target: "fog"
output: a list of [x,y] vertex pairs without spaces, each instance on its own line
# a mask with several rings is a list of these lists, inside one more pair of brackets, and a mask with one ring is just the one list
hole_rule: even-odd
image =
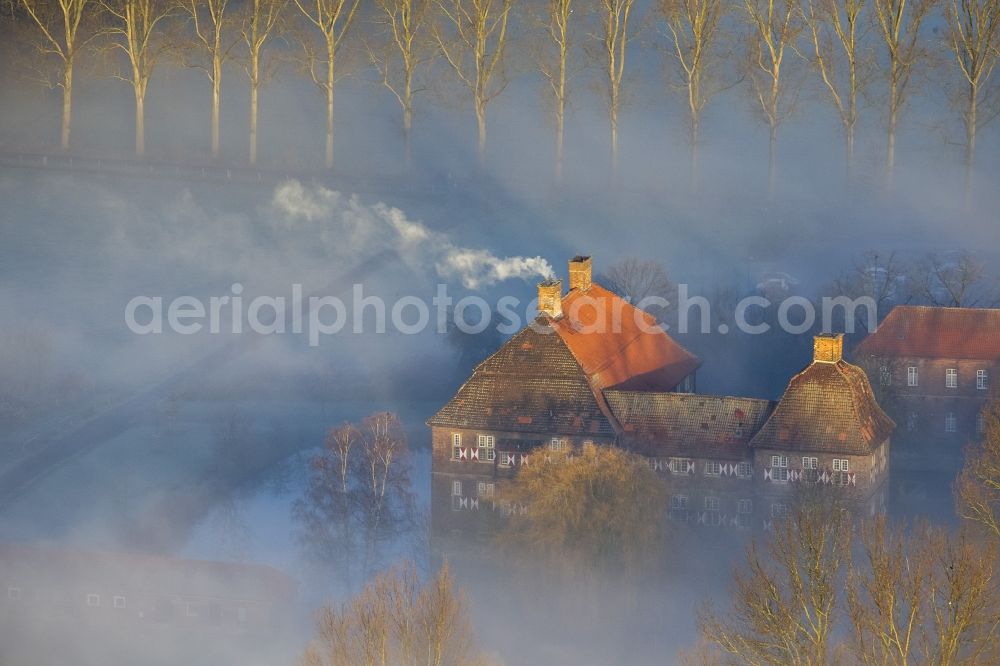
[[[102,74],[95,55],[75,83],[72,150],[58,151],[61,95],[27,81],[12,37],[0,50],[0,379],[0,565],[19,574],[27,591],[41,575],[87,595],[107,569],[136,567],[135,605],[161,593],[181,597],[199,588],[215,601],[174,623],[119,624],[114,618],[5,609],[1,663],[299,664],[320,605],[347,601],[377,572],[406,557],[427,573],[447,559],[468,598],[473,626],[484,649],[505,664],[676,663],[677,651],[697,643],[695,608],[727,595],[729,574],[753,533],[678,525],[655,573],[637,583],[594,572],[588,585],[555,579],[527,564],[492,557],[480,539],[470,546],[429,534],[432,506],[429,418],[450,398],[490,348],[462,353],[451,334],[431,325],[411,335],[390,324],[381,334],[371,309],[332,335],[235,333],[224,316],[220,332],[134,334],[127,325],[126,305],[136,297],[161,298],[165,308],[178,297],[292,298],[293,290],[351,301],[356,286],[390,304],[411,296],[429,303],[443,283],[452,297],[519,298],[522,324],[528,322],[537,281],[565,276],[568,257],[592,254],[597,276],[626,256],[656,260],[673,280],[725,310],[732,298],[752,294],[769,274],[788,274],[792,292],[817,300],[870,249],[917,262],[929,253],[970,252],[994,285],[1000,253],[1000,131],[987,125],[979,136],[973,197],[964,197],[961,118],[949,102],[951,61],[920,75],[900,126],[893,189],[883,187],[884,111],[875,86],[861,113],[855,180],[847,182],[838,119],[810,72],[796,111],[780,129],[776,191],[767,194],[767,126],[758,120],[745,83],[720,92],[705,110],[697,186],[692,186],[682,94],[667,86],[662,35],[647,26],[629,49],[628,92],[620,120],[620,174],[609,172],[607,115],[595,87],[601,68],[590,65],[574,79],[566,129],[566,166],[561,183],[554,180],[552,124],[525,37],[509,49],[512,82],[489,106],[487,157],[477,161],[474,110],[442,70],[416,101],[410,167],[405,163],[399,106],[356,53],[336,91],[335,168],[323,169],[324,99],[292,63],[283,63],[261,94],[259,166],[246,166],[247,84],[237,62],[223,69],[220,161],[209,156],[210,85],[201,72],[166,61],[153,74],[146,103],[147,158],[134,159],[131,86]],[[312,466],[329,428],[386,410],[398,415],[408,441],[406,497],[414,504],[408,521],[331,550],[302,517]],[[713,317],[712,333],[678,333],[676,339],[702,359],[697,392],[778,399],[789,379],[812,358],[811,334],[720,335]],[[895,460],[887,502],[891,517],[955,522],[951,484],[961,461],[961,442],[928,464]],[[193,618],[238,613],[251,615],[249,627],[201,626]],[[100,591],[100,609],[113,612],[117,591]],[[290,595],[257,588],[289,584]],[[936,35],[943,19],[933,18],[927,34]]]

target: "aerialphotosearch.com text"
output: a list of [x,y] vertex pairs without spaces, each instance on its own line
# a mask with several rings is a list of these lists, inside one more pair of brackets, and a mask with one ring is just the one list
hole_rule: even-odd
[[[442,335],[453,327],[466,334],[478,334],[493,326],[502,335],[512,335],[527,323],[543,333],[551,329],[536,323],[538,299],[527,301],[512,295],[503,296],[492,303],[479,295],[465,295],[455,301],[449,294],[447,284],[438,284],[435,295],[428,299],[409,294],[390,301],[378,295],[365,295],[364,284],[353,284],[349,300],[331,295],[303,295],[302,284],[291,284],[290,296],[245,296],[242,283],[234,283],[227,294],[205,298],[183,295],[168,300],[161,296],[135,296],[125,305],[124,320],[130,331],[138,335],[158,335],[167,332],[181,335],[254,333],[260,335],[307,335],[309,346],[318,346],[323,337],[348,332],[358,334],[396,332],[409,335],[421,334],[431,326]],[[691,332],[729,334],[730,326],[713,318],[713,306],[705,296],[691,295],[687,284],[679,284],[674,301],[654,295],[633,304],[640,310],[626,307],[621,299],[577,297],[560,316],[569,317],[579,334],[619,332],[630,320],[643,332],[669,330],[684,334]],[[758,294],[742,298],[725,318],[740,331],[750,335],[768,333],[775,323],[781,330],[793,334],[807,333],[818,323],[825,332],[838,325],[851,334],[856,321],[865,322],[871,331],[877,321],[876,301],[869,297],[851,298],[844,296],[823,297],[816,303],[802,296],[789,296],[776,302]],[[639,310],[669,313],[672,323],[655,323]]]

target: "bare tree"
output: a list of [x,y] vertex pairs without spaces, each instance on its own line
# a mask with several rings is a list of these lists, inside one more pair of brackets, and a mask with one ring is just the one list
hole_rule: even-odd
[[798,93],[798,86],[796,80],[790,80],[786,59],[789,51],[795,52],[799,48],[797,43],[803,28],[798,0],[744,0],[744,7],[751,26],[749,38],[749,67],[752,91],[769,129],[768,193],[773,196],[776,180],[776,148],[778,127],[794,109]]
[[623,92],[627,47],[635,35],[635,30],[630,24],[635,0],[598,0],[599,28],[596,37],[601,44],[605,70],[604,87],[605,99],[609,116],[611,169],[613,175],[617,176],[619,165],[618,122],[623,102]]
[[571,571],[573,566],[627,574],[648,563],[646,559],[656,552],[663,536],[665,486],[642,457],[619,448],[586,444],[573,455],[539,452],[532,455],[531,464],[520,471],[514,482],[503,489],[502,501],[529,507],[527,513],[513,515],[500,537],[501,542],[533,560],[556,562],[562,571]]
[[318,50],[312,37],[307,34],[300,35],[300,42],[304,50],[306,66],[311,79],[326,97],[326,140],[325,163],[328,170],[333,167],[334,96],[338,73],[336,61],[345,37],[353,22],[360,4],[361,0],[292,0],[309,26],[316,29],[319,33],[322,44]]
[[834,630],[836,626],[842,579],[851,544],[851,523],[849,514],[839,503],[817,500],[797,503],[786,518],[775,523],[774,534],[763,553],[755,543],[747,551],[747,568],[734,573],[733,607],[729,614],[720,617],[709,608],[702,612],[699,621],[701,634],[706,641],[745,664],[774,665],[801,664],[820,665],[832,663]]
[[478,154],[481,164],[486,159],[487,105],[504,91],[509,81],[506,74],[504,54],[508,38],[508,24],[514,0],[436,0],[439,16],[433,27],[433,35],[442,56],[459,82],[471,93],[478,127]]
[[921,298],[932,305],[940,307],[992,307],[1000,303],[1000,289],[995,279],[987,275],[985,266],[968,252],[961,252],[953,256],[941,253],[931,253],[915,267],[912,278],[914,289]]
[[390,412],[380,412],[366,417],[363,423],[362,443],[364,458],[366,490],[370,493],[374,510],[374,515],[376,522],[381,517],[382,511],[397,463],[407,452],[406,437],[397,416]]
[[847,178],[850,183],[853,171],[856,126],[859,116],[859,100],[869,80],[869,60],[862,46],[862,41],[865,31],[862,16],[866,0],[803,0],[803,15],[811,38],[813,54],[812,61],[839,116],[845,134]]
[[[877,324],[886,316],[895,305],[906,304],[912,300],[912,269],[895,251],[881,252],[870,249],[854,260],[851,270],[843,273],[832,282],[831,289],[835,296],[846,296],[852,299],[869,298],[875,304]],[[864,310],[859,309],[855,311],[855,325],[857,329],[871,333],[874,329]]]
[[420,67],[430,60],[433,54],[429,49],[425,32],[428,26],[432,0],[375,0],[379,11],[377,21],[384,29],[378,44],[367,44],[369,59],[379,73],[383,85],[394,95],[402,110],[405,158],[408,165],[411,158],[411,138],[414,95],[422,89],[417,79]]
[[329,430],[326,437],[325,446],[335,461],[340,492],[346,495],[349,491],[351,470],[354,460],[354,452],[359,445],[361,438],[361,434],[353,424],[346,422],[340,426]]
[[[64,150],[69,150],[71,126],[73,82],[77,56],[79,52],[97,33],[88,24],[93,4],[92,0],[20,0],[20,4],[37,27],[37,37],[33,42],[36,57],[40,60],[54,59],[58,62],[59,74],[55,85],[62,88],[63,102],[60,146]],[[46,75],[43,79],[49,85],[49,80]]]
[[127,72],[114,74],[115,78],[126,81],[132,85],[135,103],[135,151],[138,156],[145,156],[145,100],[150,78],[158,62],[171,46],[170,42],[164,37],[161,25],[174,13],[174,6],[166,0],[98,0],[110,19],[103,32],[111,39],[112,48],[121,51],[129,62]]
[[[231,11],[226,12],[229,7],[229,0],[183,0],[183,9],[187,13],[192,25],[196,50],[201,52],[208,60],[207,65],[194,60],[195,66],[204,71],[212,86],[211,129],[211,149],[213,158],[218,158],[220,153],[220,110],[223,67],[237,41],[227,34],[231,25]],[[189,51],[184,50],[184,61],[190,65],[192,61],[188,56]]]
[[455,588],[455,582],[446,563],[432,579],[421,586],[415,569],[411,563],[403,563],[378,576],[355,598],[339,607],[328,606],[322,609],[317,618],[317,635],[306,651],[304,662],[310,666],[418,666],[475,666],[489,663],[477,647],[470,623],[467,618],[469,610],[463,594]]
[[885,518],[881,516],[859,528],[860,553],[858,561],[851,566],[848,582],[848,610],[855,637],[850,643],[860,664],[905,664],[917,659],[925,615],[925,598],[930,587],[934,562],[930,552],[917,541],[908,537],[903,529],[889,527]]
[[970,446],[965,464],[956,483],[956,491],[959,515],[981,528],[996,541],[1000,543],[1000,401],[994,400],[984,409],[983,418],[985,429],[981,443]]
[[971,196],[977,132],[978,128],[996,116],[996,111],[985,117],[980,115],[980,105],[988,91],[987,87],[1000,53],[1000,0],[949,0],[946,11],[948,21],[947,40],[965,83],[963,118],[966,132],[965,157],[965,176],[967,197]]
[[242,10],[240,31],[247,49],[244,67],[250,86],[249,158],[249,163],[255,166],[257,161],[259,93],[262,86],[272,72],[269,62],[265,60],[265,45],[273,38],[280,28],[282,19],[288,0],[246,0]]
[[659,8],[667,28],[683,87],[686,93],[689,119],[690,169],[693,184],[697,184],[697,161],[701,119],[702,113],[712,95],[719,90],[710,81],[712,70],[719,60],[718,41],[721,35],[720,22],[728,9],[721,0],[659,0]]
[[538,22],[545,33],[544,46],[539,47],[536,60],[537,67],[543,78],[548,92],[551,96],[552,114],[555,125],[555,178],[557,183],[561,182],[563,173],[566,108],[568,103],[570,79],[574,73],[570,59],[574,44],[572,25],[577,4],[572,0],[548,0],[544,13],[539,12]]
[[936,4],[937,0],[872,0],[877,30],[886,46],[887,64],[887,145],[885,169],[887,186],[891,188],[894,181],[896,136],[899,117],[907,98],[914,66],[925,54],[920,37],[920,27]]
[[671,302],[674,285],[669,279],[663,267],[659,262],[632,257],[627,257],[611,265],[601,278],[608,288],[634,305],[642,307],[661,320],[669,306],[653,302],[655,298],[667,303]]

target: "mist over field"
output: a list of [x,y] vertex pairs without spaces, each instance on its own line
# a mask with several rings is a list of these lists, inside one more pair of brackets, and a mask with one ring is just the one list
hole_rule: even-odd
[[[593,256],[595,282],[604,283],[629,258],[660,265],[674,288],[708,300],[710,330],[668,332],[701,360],[697,393],[779,400],[790,378],[810,363],[819,322],[801,334],[737,332],[732,311],[740,298],[772,292],[819,302],[892,257],[914,270],[898,283],[920,304],[915,277],[933,256],[952,266],[967,260],[979,268],[963,306],[995,308],[1000,302],[1000,130],[981,122],[972,170],[967,169],[961,80],[947,42],[947,10],[936,6],[919,30],[928,54],[915,69],[900,116],[892,184],[886,184],[886,83],[879,67],[861,100],[853,167],[849,178],[840,120],[813,66],[806,31],[786,57],[795,101],[778,127],[773,180],[769,186],[769,132],[744,64],[747,24],[739,2],[724,16],[714,80],[719,83],[700,120],[697,168],[693,174],[686,102],[659,4],[636,0],[624,72],[616,170],[612,164],[604,62],[596,33],[602,1],[580,6],[565,123],[564,165],[557,176],[552,99],[535,62],[545,36],[533,23],[548,4],[524,0],[511,16],[502,85],[487,106],[486,153],[480,156],[474,102],[434,46],[420,77],[407,149],[399,103],[374,70],[369,42],[382,4],[363,2],[338,56],[331,168],[325,166],[325,97],[301,64],[306,23],[294,4],[284,5],[289,24],[266,50],[275,67],[260,92],[256,165],[248,162],[249,91],[241,37],[221,69],[219,155],[211,149],[211,81],[182,52],[164,53],[152,71],[145,100],[145,155],[135,156],[134,98],[122,50],[106,49],[107,34],[81,49],[73,87],[72,135],[68,149],[60,148],[63,93],[35,82],[38,35],[26,8],[51,4],[4,2],[0,42],[0,584],[2,664],[298,664],[306,653],[323,606],[339,609],[400,561],[412,561],[424,586],[445,564],[464,600],[460,613],[484,658],[441,663],[562,664],[665,664],[699,643],[697,609],[728,600],[731,573],[756,533],[671,523],[652,567],[636,578],[598,567],[553,571],[486,538],[433,533],[431,431],[425,424],[512,331],[461,334],[430,305],[443,287],[453,301],[481,297],[492,317],[504,298],[516,299],[517,330],[534,318],[537,282],[566,275],[568,258]],[[892,523],[926,519],[950,529],[959,523],[952,490],[968,441],[949,441],[930,454],[906,454],[905,433],[897,433],[886,511]],[[364,464],[353,467],[348,509],[325,486],[336,476],[333,428],[353,423],[360,443],[383,427],[401,446],[377,498],[366,490]],[[293,300],[295,293],[346,302],[345,326],[311,337],[311,311],[294,332],[290,312],[263,307],[260,322],[288,324],[284,335],[250,331],[245,309],[255,298]],[[140,298],[139,324],[152,323],[154,298],[164,323],[176,298],[206,304],[225,296],[219,331],[135,333],[128,304]],[[409,332],[391,309],[408,298],[431,306],[428,325]],[[190,40],[192,25],[180,3],[163,34]],[[982,118],[995,114],[996,77],[985,77]],[[873,26],[865,28],[866,52],[879,64],[885,51]],[[358,294],[388,305],[383,332],[375,306],[358,305]],[[233,329],[234,297],[242,297],[241,330]]]

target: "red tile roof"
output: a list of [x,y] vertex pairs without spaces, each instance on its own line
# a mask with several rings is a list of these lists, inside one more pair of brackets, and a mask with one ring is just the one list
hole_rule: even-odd
[[861,368],[841,360],[837,362],[814,362],[790,380],[788,387],[771,416],[750,443],[752,447],[864,455],[868,455],[892,433],[896,424],[885,414],[877,403],[866,375]]
[[1000,361],[1000,309],[949,308],[916,306],[896,306],[873,333],[864,339],[854,353],[858,356],[879,356],[913,358],[965,359]]
[[563,316],[552,323],[575,357],[596,390],[610,388],[638,391],[671,391],[700,366],[700,360],[659,329],[655,318],[599,285],[595,284],[585,291],[574,289],[569,291],[562,301]]

